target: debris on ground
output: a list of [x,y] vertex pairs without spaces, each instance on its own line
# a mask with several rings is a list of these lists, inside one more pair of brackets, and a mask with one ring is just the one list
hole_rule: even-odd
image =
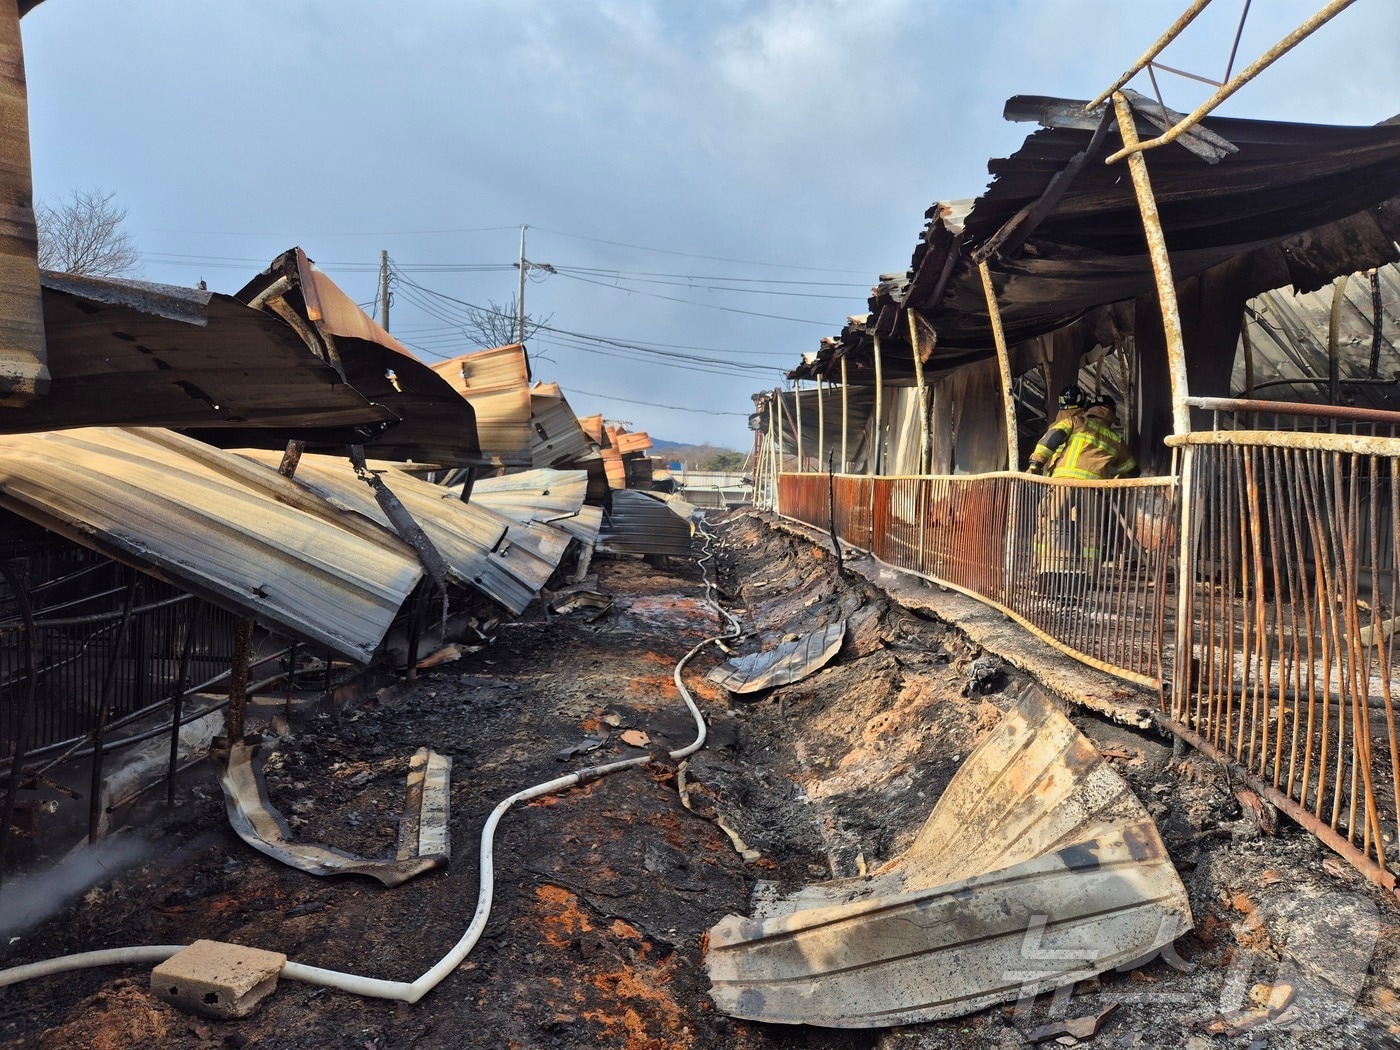
[[[1006,1050],[1025,1047],[1038,1027],[1116,1007],[1087,1046],[1177,1050],[1257,1044],[1275,1050],[1400,1046],[1392,1029],[1400,1012],[1400,914],[1395,903],[1280,815],[1272,835],[1257,833],[1223,768],[1193,751],[1173,761],[1171,740],[1088,711],[1066,690],[1057,704],[1144,804],[1185,887],[1196,928],[1154,954],[1048,994],[938,1021],[862,1031],[773,1025],[730,1018],[714,1007],[702,963],[705,932],[728,913],[747,913],[757,880],[785,889],[875,871],[907,850],[959,767],[1032,687],[1026,654],[996,653],[1005,678],[988,693],[969,696],[969,664],[989,654],[951,625],[857,577],[837,576],[833,559],[750,513],[726,521],[717,558],[731,610],[769,648],[805,618],[847,619],[846,637],[833,660],[801,681],[738,701],[703,677],[726,656],[708,649],[685,676],[709,722],[708,744],[678,767],[646,766],[511,810],[496,834],[495,904],[481,940],[465,962],[416,1007],[365,999],[288,980],[249,1017],[225,1021],[190,1018],[151,997],[145,972],[110,968],[55,975],[0,990],[0,1047],[203,1048],[219,1046],[529,1050],[597,1045],[632,1050]],[[661,748],[688,744],[695,730],[670,681],[676,658],[716,629],[695,563],[597,557],[591,588],[614,596],[613,610],[593,624],[577,613],[547,619],[536,604],[484,649],[332,708],[298,711],[268,762],[268,799],[291,823],[314,820],[315,838],[368,857],[390,853],[398,836],[407,755],[425,744],[452,758],[450,834],[474,845],[487,815],[504,796],[573,769],[640,754],[617,739],[617,729],[639,729]],[[388,891],[368,879],[319,880],[256,853],[229,829],[219,788],[207,766],[182,773],[173,807],[151,791],[122,814],[154,844],[131,849],[57,909],[0,938],[0,966],[102,947],[215,940],[282,952],[294,961],[410,981],[436,962],[467,926],[477,893],[476,849],[459,849],[450,864]],[[1284,1011],[1237,1037],[1207,1035],[1195,1025],[1232,1011],[1258,1009],[1248,990],[1285,983],[1296,990]],[[1106,697],[1119,685],[1085,671],[1082,695]],[[555,760],[562,749],[607,734],[594,750]],[[22,910],[0,897],[0,926]],[[744,860],[730,832],[758,859]]]

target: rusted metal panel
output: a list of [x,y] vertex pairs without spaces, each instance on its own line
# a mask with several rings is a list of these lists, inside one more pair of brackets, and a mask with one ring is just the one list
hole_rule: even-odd
[[746,694],[793,683],[817,671],[831,660],[840,648],[845,636],[846,621],[842,619],[805,633],[772,649],[734,658],[717,667],[707,675],[707,679],[735,694]]
[[50,394],[21,414],[0,414],[0,432],[30,432],[96,425],[167,426],[182,429],[224,428],[239,432],[243,444],[262,441],[285,447],[289,434],[310,433],[344,442],[371,439],[398,417],[345,384],[337,370],[316,356],[282,319],[248,308],[232,297],[195,289],[130,281],[47,273],[43,275],[43,301],[52,377]]
[[[535,468],[568,466],[593,455],[593,446],[566,399],[561,394],[548,392],[539,384],[530,393],[532,441],[532,461]],[[551,384],[557,392],[557,384]]]
[[1379,884],[1394,889],[1400,865],[1395,833],[1400,824],[1400,715],[1400,675],[1395,629],[1400,586],[1396,570],[1400,440],[1364,436],[1233,431],[1190,435],[1195,461],[1190,485],[1197,510],[1189,519],[1189,561],[1181,570],[1192,631],[1176,655],[1177,668],[1168,713],[1177,730],[1241,765],[1273,800]]
[[594,445],[600,446],[604,443],[603,418],[601,414],[579,417],[579,424]]
[[1169,576],[1176,536],[1176,495],[1172,478],[1074,482],[1003,473],[971,476],[835,478],[833,500],[826,474],[779,475],[781,512],[825,531],[833,524],[841,540],[869,550],[883,561],[977,597],[1018,620],[1039,637],[1088,664],[1153,688],[1161,684],[1163,640],[1167,631]]
[[132,565],[214,603],[255,618],[287,634],[316,643],[357,662],[368,661],[422,572],[410,548],[383,530],[304,493],[291,480],[172,431],[94,428],[7,438],[0,446],[0,506],[125,564]]
[[613,491],[610,496],[610,505],[605,511],[602,528],[598,540],[600,548],[616,552],[667,555],[687,557],[692,554],[693,527],[688,516],[684,517],[674,511],[666,498],[657,494],[622,489]]
[[620,451],[614,447],[607,447],[600,450],[608,486],[614,490],[622,490],[627,488],[626,468]]
[[617,431],[613,436],[613,445],[624,455],[639,452],[644,452],[651,448],[651,440],[645,432],[634,433],[622,431]]
[[[567,551],[568,533],[532,522],[515,522],[474,503],[464,503],[442,487],[397,471],[384,471],[381,479],[422,529],[447,564],[449,575],[465,586],[476,589],[518,615],[542,588]],[[369,485],[359,478],[348,461],[321,455],[304,455],[293,481],[333,504],[358,513],[386,526],[388,522]],[[246,452],[246,456],[275,469],[275,455],[267,452]]]
[[[457,466],[483,464],[472,408],[438,375],[368,317],[296,248],[283,253],[236,294],[241,303],[255,303],[293,324],[312,351],[343,372],[344,380],[368,400],[389,410],[398,422],[386,432],[363,442],[369,454],[378,458]],[[217,442],[226,446],[239,444],[236,436],[213,430]]]
[[262,738],[252,737],[222,744],[213,753],[231,827],[249,846],[289,866],[316,876],[351,874],[372,877],[388,888],[397,886],[420,874],[446,865],[450,859],[449,816],[451,759],[421,747],[410,762],[407,796],[395,858],[366,858],[324,845],[292,841],[288,823],[270,801],[263,773]]
[[1006,715],[960,768],[908,851],[869,876],[810,886],[783,897],[772,884],[758,887],[752,917],[728,916],[711,929],[705,962],[717,1006],[734,1016],[769,1022],[859,1028],[945,1019],[1073,983],[1148,955],[1187,931],[1193,923],[1186,893],[1150,817],[1125,783],[1050,701],[1034,695]]
[[524,347],[518,343],[464,355],[432,366],[434,370],[471,404],[475,412],[481,449],[495,462],[506,465],[529,466],[532,461],[531,399],[529,389],[529,368]]
[[40,290],[28,127],[27,95],[18,10],[10,4],[0,5],[0,407],[24,407],[46,391],[48,381],[47,360]]
[[532,522],[561,530],[584,543],[590,544],[596,541],[602,518],[602,507],[585,505],[588,482],[587,472],[540,469],[476,481],[472,496],[472,503],[517,522]]

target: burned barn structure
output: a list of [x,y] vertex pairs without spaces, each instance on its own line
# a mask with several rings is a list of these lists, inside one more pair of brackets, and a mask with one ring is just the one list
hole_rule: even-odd
[[[1397,666],[1400,422],[1396,241],[1400,231],[1400,123],[1348,128],[1203,116],[1229,89],[1188,118],[1119,85],[1094,101],[1016,96],[1004,115],[1040,125],[1011,157],[990,161],[991,183],[981,197],[931,207],[907,272],[880,277],[869,307],[788,373],[794,387],[754,396],[758,502],[897,568],[979,598],[1076,659],[1159,694],[1157,722],[1212,756],[1231,762],[1256,790],[1381,885],[1394,890],[1400,866],[1400,733]],[[1138,461],[1137,475],[1100,481],[1027,474],[1028,455],[1055,415],[1056,395],[1071,382],[1116,402],[1118,427]]]

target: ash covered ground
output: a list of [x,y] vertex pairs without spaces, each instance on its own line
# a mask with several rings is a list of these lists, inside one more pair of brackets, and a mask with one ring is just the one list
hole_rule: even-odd
[[[220,939],[283,952],[295,961],[399,980],[416,979],[455,943],[475,910],[478,836],[488,812],[507,794],[588,764],[649,753],[621,739],[631,729],[648,735],[652,764],[511,810],[496,835],[496,901],[482,940],[464,964],[416,1006],[367,1000],[286,980],[250,1018],[222,1023],[178,1013],[150,996],[147,969],[81,971],[0,990],[0,1044],[7,1047],[526,1048],[597,1046],[642,1049],[1022,1047],[1041,1024],[1110,1010],[1089,1042],[1100,1047],[1397,1047],[1400,910],[1300,830],[1257,810],[1220,767],[1191,752],[1174,760],[1171,742],[1067,705],[1073,721],[1111,761],[1152,813],[1190,894],[1197,928],[1160,957],[1050,996],[949,1021],[868,1031],[756,1024],[727,1018],[712,1006],[702,960],[705,931],[728,912],[744,913],[756,878],[794,886],[873,868],[906,848],[963,759],[1034,681],[971,643],[956,627],[905,607],[859,577],[839,575],[829,553],[745,513],[720,524],[720,593],[748,630],[741,652],[769,646],[838,615],[849,620],[845,643],[833,663],[802,682],[741,700],[702,680],[724,655],[710,648],[686,676],[710,723],[709,742],[684,768],[690,808],[680,802],[677,768],[663,754],[692,740],[693,725],[670,680],[675,660],[718,628],[696,563],[595,560],[596,588],[616,598],[608,614],[530,615],[501,629],[493,646],[328,713],[296,719],[267,766],[269,794],[299,837],[371,856],[393,852],[409,756],[422,744],[452,756],[452,864],[391,890],[360,878],[315,879],[251,851],[229,830],[216,780],[202,767],[184,778],[176,808],[154,800],[133,814],[128,863],[61,911],[3,946],[3,966],[96,948]],[[1241,1027],[1256,998],[1286,984],[1293,1000],[1273,1021]],[[606,735],[604,744],[561,760],[556,755]],[[722,822],[756,855],[744,860]]]

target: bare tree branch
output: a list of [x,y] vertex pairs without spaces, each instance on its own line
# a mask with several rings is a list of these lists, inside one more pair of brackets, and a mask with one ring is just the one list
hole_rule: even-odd
[[[492,348],[518,342],[517,299],[513,294],[508,303],[502,306],[489,298],[487,308],[467,307],[469,320],[463,327],[464,334],[478,342],[483,348]],[[552,319],[552,314],[538,320],[526,315],[524,327],[525,341],[529,341],[535,333]]]
[[39,266],[44,269],[101,277],[125,276],[135,273],[139,269],[140,256],[132,236],[121,227],[128,212],[112,202],[116,194],[95,189],[73,190],[67,197],[56,204],[41,201],[35,208],[39,241]]

